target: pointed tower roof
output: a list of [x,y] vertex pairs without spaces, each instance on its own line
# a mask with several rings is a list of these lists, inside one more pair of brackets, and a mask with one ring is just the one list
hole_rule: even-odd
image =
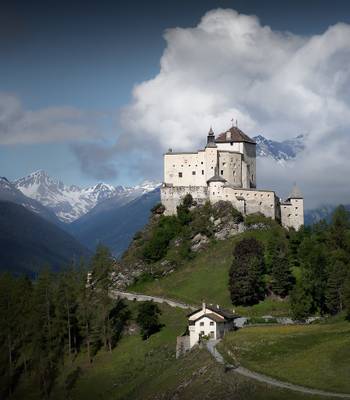
[[211,126],[207,136],[207,143],[206,147],[217,147],[215,143],[215,136],[212,128]]
[[303,196],[300,189],[299,188],[296,184],[295,182],[292,189],[292,190],[288,197],[288,199],[294,198],[293,199],[303,198]]

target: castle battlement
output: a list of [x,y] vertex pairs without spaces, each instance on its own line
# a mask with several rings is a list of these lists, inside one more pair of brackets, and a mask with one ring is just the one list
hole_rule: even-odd
[[212,129],[208,132],[206,148],[195,152],[173,152],[169,150],[164,156],[164,182],[161,189],[161,201],[165,208],[166,215],[176,214],[177,207],[186,194],[191,194],[197,204],[203,204],[208,200],[213,203],[222,200],[231,202],[235,208],[245,215],[259,212],[266,216],[279,221],[286,227],[292,227],[297,230],[304,224],[304,213],[303,198],[299,190],[294,186],[291,195],[282,203],[273,190],[256,189],[256,143],[237,127],[231,127],[228,131],[221,133],[216,139]]

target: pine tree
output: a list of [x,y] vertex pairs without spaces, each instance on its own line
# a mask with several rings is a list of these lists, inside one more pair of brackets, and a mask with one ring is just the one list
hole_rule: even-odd
[[260,242],[253,238],[246,239],[243,239],[237,243],[234,252],[234,256],[229,275],[229,287],[232,303],[235,305],[249,305],[257,303],[259,300],[263,299],[265,292],[265,285],[263,279],[263,275],[265,271],[264,257],[263,248]]
[[4,359],[6,367],[4,372],[6,377],[5,387],[5,393],[7,390],[10,395],[11,393],[16,366],[15,353],[18,337],[18,315],[19,311],[16,293],[16,281],[10,274],[6,273],[0,277],[0,340],[2,351],[5,356]]
[[344,304],[344,298],[345,284],[347,276],[347,266],[341,261],[338,260],[331,266],[327,282],[326,293],[326,304],[328,309],[331,314],[335,314],[343,310]]
[[152,301],[149,301],[139,304],[138,308],[138,312],[136,321],[141,329],[141,335],[143,340],[147,339],[153,334],[157,332],[161,329],[162,325],[160,324],[159,317],[161,311],[158,306]]
[[266,256],[267,271],[271,276],[271,288],[274,294],[283,297],[287,296],[289,292],[292,288],[294,283],[294,279],[290,269],[288,241],[283,232],[277,227],[272,234],[268,242]]

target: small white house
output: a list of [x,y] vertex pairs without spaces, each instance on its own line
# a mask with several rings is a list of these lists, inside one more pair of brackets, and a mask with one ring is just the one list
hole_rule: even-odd
[[201,337],[205,337],[216,340],[222,338],[226,332],[235,329],[234,320],[239,317],[239,316],[227,310],[223,309],[218,305],[206,305],[203,301],[202,308],[195,311],[188,315],[188,324],[190,348],[191,348],[198,343]]

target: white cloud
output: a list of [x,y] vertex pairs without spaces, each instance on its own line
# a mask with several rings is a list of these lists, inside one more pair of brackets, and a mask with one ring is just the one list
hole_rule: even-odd
[[284,185],[297,180],[306,192],[307,206],[313,206],[323,201],[341,201],[350,202],[350,196],[344,188],[350,185],[350,178],[346,173],[350,168],[350,162],[347,153],[350,143],[349,129],[350,121],[350,26],[346,24],[336,24],[319,35],[304,37],[285,32],[278,32],[260,24],[257,17],[242,15],[232,10],[219,9],[208,12],[196,27],[170,29],[165,34],[167,46],[161,59],[160,73],[153,79],[136,86],[133,92],[133,102],[122,111],[121,118],[131,147],[147,142],[156,143],[163,150],[169,147],[179,150],[189,150],[203,144],[206,134],[211,124],[217,134],[229,126],[231,118],[238,119],[240,128],[252,136],[260,133],[269,138],[284,139],[302,133],[308,133],[307,149],[291,167],[283,168],[265,161],[259,174],[262,184],[273,184],[276,189],[285,190]]
[[9,94],[0,93],[0,145],[54,142],[72,140],[97,136],[97,131],[94,125],[95,116],[72,107],[63,106],[61,107],[50,107],[37,110],[25,110],[17,96]]

